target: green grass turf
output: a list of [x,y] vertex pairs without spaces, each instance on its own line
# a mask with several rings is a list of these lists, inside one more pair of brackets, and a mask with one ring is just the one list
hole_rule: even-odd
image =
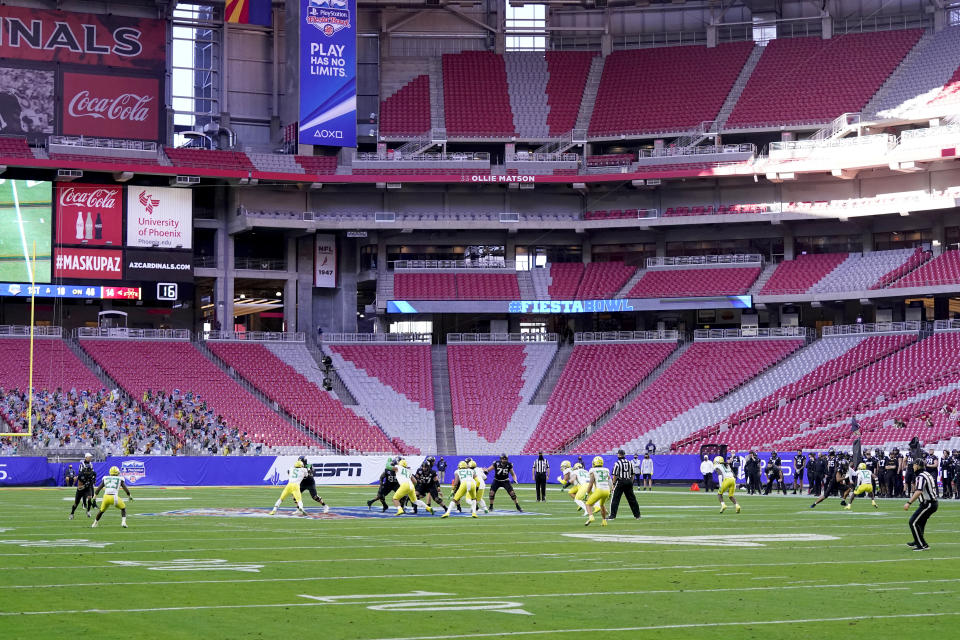
[[[546,504],[535,503],[530,486],[519,490],[523,507],[545,515],[520,517],[407,516],[388,519],[302,519],[286,514],[273,517],[145,516],[147,512],[214,507],[271,507],[280,488],[133,488],[128,530],[119,528],[119,512],[110,509],[96,530],[85,516],[67,521],[73,489],[0,489],[0,638],[273,638],[305,634],[326,639],[485,637],[562,638],[589,635],[595,638],[834,638],[917,637],[935,631],[944,637],[960,623],[959,505],[945,501],[928,526],[929,551],[912,553],[904,544],[909,538],[903,500],[883,500],[877,513],[864,498],[856,501],[853,513],[841,512],[837,498],[809,510],[810,498],[740,496],[744,512],[719,514],[715,496],[678,490],[639,494],[644,518],[635,522],[626,507],[609,527],[585,526],[568,498],[552,485]],[[158,562],[184,559],[261,565],[257,572],[152,570],[110,561]],[[682,546],[677,536],[759,535],[763,547]],[[322,494],[333,507],[364,505],[373,488],[324,488]],[[669,544],[639,544],[564,537],[568,534],[663,536]],[[523,610],[532,615],[486,610],[424,610],[438,599]],[[111,543],[102,549],[43,546],[42,540],[77,539]],[[830,541],[761,540],[768,535],[829,534]],[[369,608],[404,601],[416,603],[404,611]],[[450,595],[406,597],[388,595],[418,590]],[[302,596],[366,596],[323,602]],[[514,508],[501,492],[497,509]]]

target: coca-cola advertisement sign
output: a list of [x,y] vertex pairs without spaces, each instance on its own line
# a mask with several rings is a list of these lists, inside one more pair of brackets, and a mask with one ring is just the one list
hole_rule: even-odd
[[159,140],[160,112],[164,104],[160,98],[160,83],[158,79],[93,75],[89,74],[63,73],[62,131],[64,135],[79,135],[148,140]]
[[166,24],[161,19],[125,17],[116,15],[78,13],[48,9],[34,9],[4,5],[0,9],[0,58],[93,65],[100,67],[118,67],[162,72],[165,68],[166,48]]
[[123,262],[121,250],[112,250],[57,247],[54,253],[54,278],[77,279],[118,280],[122,279]]
[[123,238],[122,231],[123,212],[122,185],[96,185],[60,183],[56,185],[55,195],[57,210],[56,243],[64,245],[109,246],[121,246]]

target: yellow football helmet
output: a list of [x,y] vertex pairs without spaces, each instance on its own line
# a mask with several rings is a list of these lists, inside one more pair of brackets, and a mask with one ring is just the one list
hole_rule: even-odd
[[109,475],[114,476],[118,476],[120,475],[120,471],[118,467],[116,466],[112,466],[109,470]]
[[594,467],[602,467],[604,463],[603,458],[600,456],[596,456],[593,460],[592,462]]
[[722,456],[716,456],[712,462],[716,465],[723,464],[724,460]]
[[402,467],[406,468],[408,467],[408,463],[406,459],[401,459],[399,463]]
[[858,464],[858,469],[862,470],[866,470],[867,469],[867,465],[863,462],[862,462]]
[[477,466],[475,461],[471,460],[468,464],[468,467],[472,469],[476,468],[476,466]]
[[560,467],[562,469],[567,469],[571,467],[571,463],[567,460],[565,460],[561,462]]
[[465,469],[469,467],[465,461],[460,461],[458,464],[458,469]]
[[583,465],[582,464],[578,462],[579,463],[575,463],[573,467],[574,470],[583,469]]

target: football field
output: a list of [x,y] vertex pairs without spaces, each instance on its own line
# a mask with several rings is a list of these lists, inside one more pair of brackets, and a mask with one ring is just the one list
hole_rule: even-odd
[[333,510],[325,515],[307,498],[309,517],[295,517],[289,507],[275,516],[267,516],[280,488],[131,488],[135,499],[128,504],[129,529],[121,529],[119,512],[110,509],[96,529],[80,509],[76,520],[67,520],[73,489],[0,489],[0,635],[4,638],[272,638],[300,636],[337,640],[456,638],[790,638],[861,638],[945,635],[960,624],[960,504],[945,500],[927,527],[928,551],[910,551],[904,500],[883,500],[875,511],[867,499],[857,499],[852,512],[842,511],[835,497],[811,510],[809,497],[739,496],[744,512],[719,514],[715,495],[668,489],[639,494],[643,518],[634,521],[625,502],[616,520],[587,527],[566,494],[552,484],[547,503],[535,503],[531,486],[518,491],[526,513],[518,515],[507,495],[497,494],[497,512],[474,519],[456,513],[448,519],[422,514],[397,517],[366,509],[373,487],[329,488],[321,492]]

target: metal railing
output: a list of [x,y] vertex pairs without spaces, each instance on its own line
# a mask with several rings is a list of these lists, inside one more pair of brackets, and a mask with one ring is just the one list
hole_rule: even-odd
[[605,332],[580,332],[574,334],[574,343],[630,342],[674,342],[680,339],[680,333],[676,330],[659,330],[655,331],[627,331]]
[[203,333],[202,338],[207,341],[254,342],[294,342],[301,343],[305,342],[305,332],[270,332],[250,331],[246,332],[224,331],[208,331]]
[[934,331],[940,332],[945,331],[960,331],[960,319],[951,319],[947,320],[936,320],[934,323]]
[[509,162],[579,162],[580,158],[579,154],[569,153],[542,153],[521,151],[508,156],[505,160]]
[[916,333],[925,329],[925,323],[917,321],[908,321],[906,322],[872,323],[848,325],[837,325],[825,326],[821,329],[823,338],[851,335],[872,334],[889,334]]
[[791,339],[800,338],[807,338],[813,335],[813,330],[805,327],[779,327],[775,328],[742,328],[720,329],[699,329],[694,331],[694,341],[709,341],[739,339],[770,338],[787,338]]
[[217,256],[194,256],[193,261],[193,266],[196,268],[216,268],[218,265]]
[[665,266],[696,265],[725,264],[763,264],[763,257],[759,254],[735,254],[731,255],[682,256],[670,257],[647,257],[646,262],[647,268]]
[[815,133],[810,139],[820,141],[830,139],[850,127],[860,123],[862,115],[858,112],[856,113],[845,113],[840,115],[827,125]]
[[455,152],[451,153],[429,152],[408,156],[403,154],[392,156],[387,153],[362,152],[357,154],[356,161],[382,162],[388,164],[408,162],[425,162],[429,161],[446,162],[469,161],[490,162],[490,154],[486,152]]
[[116,149],[153,152],[158,151],[158,146],[156,142],[149,142],[134,140],[114,139],[79,136],[68,136],[54,135],[48,137],[48,145],[57,145],[77,147],[105,149]]
[[637,157],[646,158],[707,155],[711,155],[729,153],[756,153],[756,145],[749,143],[743,144],[712,145],[700,146],[692,146],[680,147],[674,146],[657,149],[640,149]]
[[[29,337],[31,332],[29,325],[0,325],[0,336],[17,337]],[[63,329],[59,326],[42,326],[34,325],[33,332],[34,337],[53,337],[60,338],[63,334]]]
[[394,270],[446,269],[477,269],[516,270],[516,260],[492,259],[488,260],[396,260],[391,263]]
[[191,332],[185,329],[136,329],[117,327],[112,328],[100,327],[80,327],[75,330],[75,336],[79,338],[137,339],[150,340],[164,340],[189,341]]
[[507,343],[511,344],[518,343],[557,343],[558,337],[556,333],[448,333],[446,337],[448,344],[469,343]]
[[353,343],[422,343],[431,344],[433,340],[432,334],[426,333],[334,333],[330,334],[323,334],[320,338],[324,344]]
[[272,271],[287,271],[286,261],[282,259],[265,259],[245,257],[234,257],[234,269]]
[[790,141],[775,141],[770,143],[769,148],[772,156],[773,152],[834,150],[843,149],[850,149],[873,146],[886,149],[892,149],[897,145],[896,137],[889,134],[874,134],[847,138],[825,139],[810,139]]
[[947,124],[936,127],[930,127],[907,130],[901,132],[898,146],[906,148],[922,147],[930,145],[941,148],[949,141],[956,140],[960,135],[960,124]]

